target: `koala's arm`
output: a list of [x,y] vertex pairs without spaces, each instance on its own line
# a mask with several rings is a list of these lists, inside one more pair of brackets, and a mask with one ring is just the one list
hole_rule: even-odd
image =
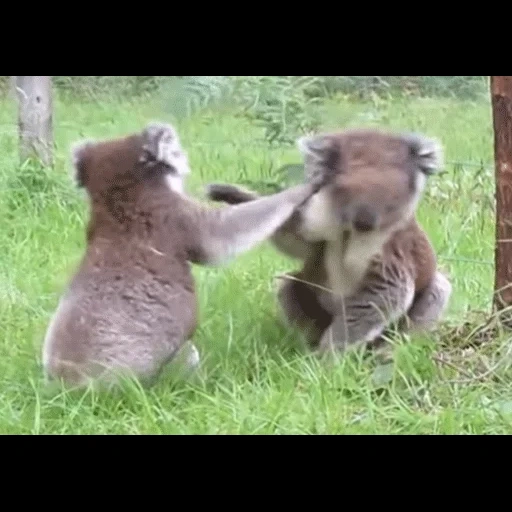
[[272,195],[261,197],[255,196],[250,200],[216,209],[202,206],[194,214],[196,218],[195,225],[196,233],[192,236],[188,253],[190,262],[206,265],[219,265],[230,260],[240,254],[246,252],[269,238],[291,217],[294,212],[316,192],[319,187],[311,184],[301,184]]
[[[293,211],[289,218],[278,228],[270,238],[271,241],[277,249],[290,257],[302,260],[308,259],[314,251],[314,244],[306,241],[298,233],[301,222],[301,215],[300,206]],[[206,188],[206,194],[209,199],[233,205],[254,201],[262,197],[252,191],[234,185],[211,183]]]

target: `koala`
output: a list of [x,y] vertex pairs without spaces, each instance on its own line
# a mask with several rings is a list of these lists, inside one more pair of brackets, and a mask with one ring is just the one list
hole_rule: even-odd
[[46,382],[59,380],[75,388],[98,382],[110,386],[117,383],[122,375],[133,375],[144,385],[152,385],[166,365],[180,352],[191,371],[199,365],[199,353],[191,341],[198,322],[196,292],[190,264],[219,265],[265,240],[305,201],[321,186],[310,183],[292,187],[282,192],[243,204],[217,208],[196,202],[184,193],[184,179],[190,172],[187,156],[173,127],[162,123],[150,123],[140,132],[109,140],[80,142],[72,149],[74,174],[78,187],[85,188],[90,206],[85,255],[64,293],[50,322],[44,339],[42,359]]
[[[313,180],[327,172],[335,175],[334,179],[300,207],[270,238],[278,250],[304,263],[301,269],[286,276],[277,291],[278,301],[287,322],[298,327],[304,334],[308,345],[315,353],[342,352],[349,348],[363,345],[371,349],[378,349],[383,359],[391,355],[384,337],[392,324],[402,331],[419,331],[432,329],[446,310],[452,290],[451,282],[437,269],[436,255],[427,235],[417,222],[415,212],[428,178],[442,166],[442,149],[438,142],[419,134],[399,134],[370,129],[355,129],[298,138],[297,145],[304,158],[305,181]],[[226,184],[210,184],[205,194],[211,199],[232,204],[243,204],[257,199],[258,195],[252,191]]]

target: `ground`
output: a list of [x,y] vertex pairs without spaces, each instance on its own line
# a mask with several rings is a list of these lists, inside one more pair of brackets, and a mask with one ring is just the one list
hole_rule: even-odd
[[[2,220],[0,241],[0,433],[71,434],[101,433],[260,434],[328,434],[511,433],[512,403],[505,335],[479,336],[488,342],[474,349],[470,343],[479,337],[471,333],[489,317],[493,288],[493,255],[494,239],[492,129],[489,104],[427,99],[366,104],[334,103],[324,112],[324,128],[371,124],[418,131],[441,138],[446,149],[446,172],[432,178],[418,215],[439,253],[439,262],[453,280],[454,292],[446,319],[434,334],[402,342],[396,346],[397,364],[391,381],[379,393],[372,379],[375,364],[354,354],[333,367],[323,367],[297,347],[295,334],[284,329],[278,321],[273,285],[275,276],[297,265],[266,244],[220,269],[195,268],[202,320],[195,339],[204,361],[199,381],[172,387],[165,379],[148,392],[134,386],[121,394],[47,395],[41,383],[41,341],[58,297],[83,252],[87,208],[83,193],[77,190],[70,178],[69,144],[81,137],[109,137],[140,129],[148,120],[172,121],[158,105],[103,102],[85,104],[57,99],[55,107],[56,168],[46,176],[29,166],[20,170],[17,160],[16,110],[5,101],[0,108],[3,129],[0,135],[0,213]],[[237,182],[269,176],[270,169],[299,159],[295,148],[269,149],[256,139],[261,133],[239,117],[220,113],[199,115],[178,125],[185,146],[189,152],[193,174],[186,188],[200,197],[203,185],[212,180]]]

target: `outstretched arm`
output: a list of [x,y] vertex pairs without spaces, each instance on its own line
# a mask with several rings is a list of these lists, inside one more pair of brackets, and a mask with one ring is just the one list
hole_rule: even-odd
[[[291,257],[303,260],[307,259],[313,251],[313,244],[305,241],[298,233],[298,227],[301,220],[300,208],[297,208],[289,217],[274,233],[270,238],[272,242],[278,250]],[[208,198],[215,201],[224,202],[232,205],[254,201],[262,197],[254,192],[234,185],[213,183],[206,186],[206,194]]]
[[200,264],[219,265],[248,250],[268,239],[291,217],[295,210],[305,202],[315,193],[319,186],[307,183],[295,186],[278,193],[262,197],[254,196],[254,199],[217,209],[198,206],[195,214],[197,218],[194,223],[196,232],[192,239],[189,251],[189,260]]

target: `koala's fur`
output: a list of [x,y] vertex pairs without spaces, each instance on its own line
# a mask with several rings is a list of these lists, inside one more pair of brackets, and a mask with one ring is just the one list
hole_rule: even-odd
[[[442,150],[436,141],[418,134],[397,134],[368,129],[327,133],[299,139],[298,146],[303,155],[306,181],[332,171],[336,177],[300,208],[271,238],[275,246],[286,255],[303,260],[303,268],[283,281],[278,290],[278,300],[287,320],[303,330],[311,348],[321,353],[334,350],[343,351],[349,346],[363,344],[386,349],[383,334],[395,322],[400,330],[427,330],[435,325],[446,309],[452,290],[450,282],[437,268],[435,253],[426,234],[416,221],[415,212],[428,176],[436,171],[442,164]],[[234,204],[253,200],[258,197],[255,193],[232,185],[210,184],[206,193],[211,199]]]
[[58,379],[71,386],[81,386],[91,382],[115,385],[120,375],[136,376],[144,385],[153,383],[165,365],[189,342],[186,362],[192,370],[199,362],[199,354],[190,341],[197,326],[196,294],[190,263],[218,265],[266,240],[319,186],[310,184],[293,187],[283,192],[241,205],[218,208],[206,207],[186,196],[183,191],[183,180],[190,171],[186,154],[172,126],[152,122],[141,132],[110,140],[79,143],[73,151],[75,176],[79,186],[85,188],[90,202],[90,215],[85,256],[62,298],[48,327],[43,348],[43,364],[47,379]]

